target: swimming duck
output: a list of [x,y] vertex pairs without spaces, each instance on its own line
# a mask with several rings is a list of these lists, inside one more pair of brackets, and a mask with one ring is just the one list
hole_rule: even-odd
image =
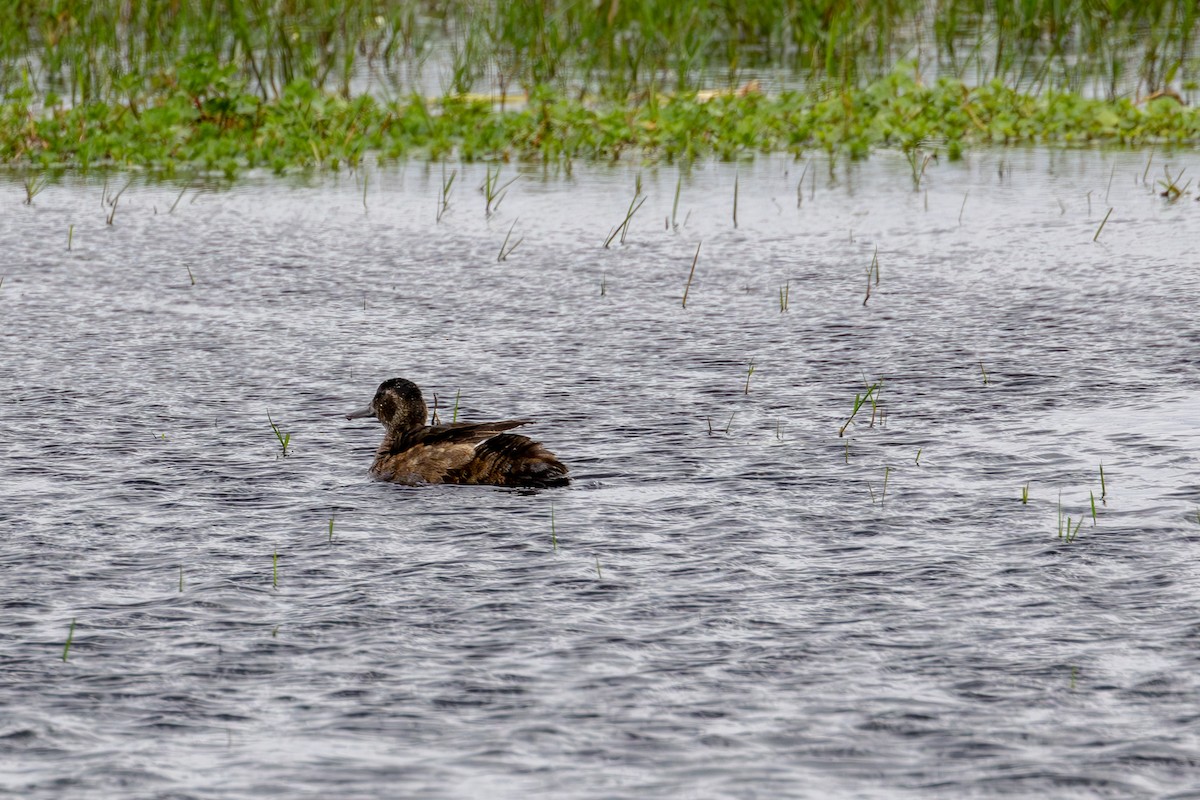
[[535,487],[563,486],[569,482],[567,467],[540,444],[525,436],[503,432],[533,421],[526,418],[493,422],[426,425],[427,406],[417,385],[405,379],[393,378],[380,385],[368,407],[347,415],[347,419],[374,417],[385,426],[386,432],[370,471],[380,479],[404,484],[437,483]]

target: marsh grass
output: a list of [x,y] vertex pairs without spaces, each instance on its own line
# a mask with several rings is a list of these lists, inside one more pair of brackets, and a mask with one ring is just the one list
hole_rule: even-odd
[[1106,482],[1103,464],[1101,462],[1099,468],[1100,480],[1102,492],[1101,497],[1102,504],[1106,502],[1107,491],[1106,490]]
[[924,448],[918,448],[914,462],[916,466],[920,466],[920,459],[923,449]]
[[1165,178],[1157,182],[1157,186],[1161,189],[1160,196],[1173,203],[1186,195],[1191,184],[1191,179],[1181,187],[1179,183],[1186,169],[1182,169],[1179,173],[1173,176],[1171,174],[1168,166],[1164,165],[1163,170]]
[[1107,222],[1113,210],[1111,206],[1097,229],[1093,237],[1093,242],[1097,241]]
[[1028,482],[1022,487],[1021,494],[1021,501],[1023,505],[1027,505],[1029,500],[1029,484]]
[[555,511],[553,502],[550,503],[550,519],[552,538],[552,549],[556,554],[558,545],[556,530]]
[[273,550],[272,565],[272,585],[273,589],[278,589],[278,552]]
[[290,443],[290,434],[284,434],[273,421],[268,409],[267,414],[270,426],[281,448],[281,454],[284,458],[289,454],[288,450]]
[[450,197],[457,174],[457,170],[452,170],[447,177],[444,161],[442,167],[442,177],[439,191],[437,212],[436,215],[436,222],[440,223],[448,210],[450,205]]
[[332,545],[334,538],[334,529],[335,517],[331,516],[328,521],[328,543]]
[[983,384],[986,386],[990,384],[990,379],[981,359],[978,363],[980,370]]
[[66,638],[61,658],[63,662],[67,662],[69,657],[69,652],[73,642],[73,637],[76,625],[76,618],[73,617],[70,626],[67,638]]
[[180,564],[178,574],[178,592],[182,593],[184,589],[184,583],[183,566]]
[[756,369],[754,360],[752,357],[748,364],[744,389],[744,394],[749,395],[750,384],[751,378]]
[[23,182],[25,193],[25,200],[23,201],[25,205],[32,205],[35,197],[39,194],[49,185],[50,177],[46,173],[34,176],[26,177]]
[[682,306],[685,310],[691,285],[693,280],[699,253],[702,243],[698,242],[687,280],[685,284],[685,288],[682,299]]
[[502,262],[506,261],[508,257],[523,241],[523,236],[510,246],[508,245],[513,231],[519,219],[514,219],[509,229],[502,244],[497,257],[497,262]]
[[787,312],[789,307],[790,284],[790,280],[787,280],[783,286],[779,288],[779,306],[780,313]]
[[843,437],[846,430],[862,408],[866,403],[871,401],[872,397],[879,391],[882,382],[877,382],[869,386],[864,394],[856,393],[855,399],[850,416],[839,430],[839,437]]
[[1074,520],[1069,514],[1065,518],[1063,513],[1060,490],[1059,494],[1057,510],[1058,526],[1058,538],[1069,544],[1074,542],[1076,538],[1084,520],[1083,515],[1080,516],[1078,520]]
[[635,179],[635,191],[629,206],[621,223],[612,230],[604,243],[604,248],[608,249],[614,239],[618,237],[621,244],[625,244],[629,226],[634,216],[648,198],[642,195],[642,178],[640,172]]
[[479,189],[485,198],[485,217],[489,218],[499,209],[500,205],[507,193],[508,188],[522,177],[519,174],[505,182],[500,184],[501,169],[498,165],[493,173],[490,166],[486,169],[484,181],[480,185]]
[[185,264],[185,268],[187,272],[191,285],[194,286],[196,285],[196,281],[194,275],[190,269],[190,265]]
[[105,184],[105,188],[102,194],[104,204],[110,209],[106,217],[106,225],[111,226],[114,220],[120,198],[132,184],[134,180],[130,179],[115,195],[109,196],[107,192],[107,181]]
[[70,224],[68,227],[68,251],[72,251],[73,241],[74,224]]

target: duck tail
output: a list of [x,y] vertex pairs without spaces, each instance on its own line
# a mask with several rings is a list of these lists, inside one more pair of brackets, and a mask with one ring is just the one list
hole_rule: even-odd
[[540,444],[524,436],[515,434],[501,434],[485,441],[478,446],[475,458],[471,465],[472,482],[489,483],[512,486],[541,487],[565,486],[569,483],[568,468],[555,456]]

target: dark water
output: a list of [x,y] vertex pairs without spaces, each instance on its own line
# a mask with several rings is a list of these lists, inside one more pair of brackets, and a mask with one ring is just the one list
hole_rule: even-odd
[[[675,231],[668,230],[677,172],[645,170],[646,200],[622,246],[601,247],[630,204],[636,170],[577,166],[571,176],[530,171],[486,221],[480,167],[460,168],[443,222],[434,222],[441,170],[418,165],[370,174],[365,193],[359,176],[190,189],[170,215],[179,187],[132,184],[108,227],[100,182],[57,183],[25,207],[19,180],[2,183],[0,328],[0,794],[21,798],[504,797],[1200,797],[1200,271],[1200,203],[1167,203],[1142,181],[1147,155],[1032,151],[1002,151],[930,167],[918,192],[900,155],[881,154],[857,165],[810,164],[799,208],[795,189],[805,165],[779,160],[698,168],[684,175]],[[574,486],[544,493],[377,484],[365,474],[382,429],[341,419],[390,376],[410,377],[466,419],[536,416],[532,433],[573,467]],[[866,410],[838,437],[865,382],[882,381],[883,425]],[[1155,155],[1148,182],[1162,167],[1197,169],[1196,157]],[[703,241],[686,311],[680,300],[697,242]],[[880,279],[864,308],[867,269],[877,248]],[[1072,544],[1059,539],[1060,516],[1083,522]],[[267,413],[292,440],[282,458]],[[513,222],[511,257],[496,257]]]

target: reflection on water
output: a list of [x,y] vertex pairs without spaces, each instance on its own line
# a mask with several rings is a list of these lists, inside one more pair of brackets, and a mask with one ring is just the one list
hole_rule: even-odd
[[[1167,204],[1142,182],[1147,155],[1020,151],[931,165],[919,190],[900,154],[835,166],[770,159],[684,171],[675,210],[676,170],[643,171],[644,203],[621,245],[601,246],[631,205],[636,168],[576,168],[569,176],[527,169],[490,220],[484,216],[483,166],[461,165],[448,212],[435,224],[441,169],[417,164],[360,178],[250,179],[231,189],[190,189],[170,214],[181,186],[132,185],[108,227],[97,181],[58,183],[24,207],[20,182],[3,183],[0,389],[1,567],[0,789],[19,796],[380,797],[401,782],[412,796],[1078,796],[1151,796],[1196,789],[1194,727],[1200,600],[1200,440],[1195,201]],[[378,426],[341,419],[390,375],[413,378],[446,409],[461,390],[459,419],[535,416],[530,432],[571,465],[575,486],[537,494],[462,487],[404,488],[367,479]],[[880,381],[882,404],[837,435],[867,384]],[[1059,515],[1084,522],[1073,545],[1058,540]],[[1151,168],[1183,169],[1194,159],[1156,154]],[[880,276],[864,306],[868,267],[877,252]],[[680,301],[697,244],[701,247],[685,310]],[[294,451],[281,459],[268,411]],[[61,655],[71,620],[77,620],[68,662]],[[509,230],[517,250],[496,260]]]

